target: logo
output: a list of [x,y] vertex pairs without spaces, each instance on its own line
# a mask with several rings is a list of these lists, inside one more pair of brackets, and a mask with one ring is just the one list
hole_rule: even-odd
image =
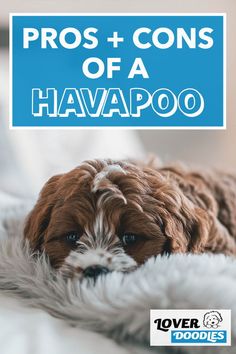
[[220,322],[224,321],[223,320],[221,315],[220,312],[216,311],[209,311],[211,312],[207,312],[204,316],[203,325],[207,328],[212,328],[216,329],[216,328],[220,327]]
[[231,346],[231,310],[150,310],[150,344],[154,346]]
[[10,126],[14,128],[31,127],[88,127],[177,128],[225,129],[226,123],[225,82],[226,78],[225,67],[226,59],[225,36],[226,16],[222,14],[101,14],[94,15],[83,14],[11,14],[10,19],[10,118]]

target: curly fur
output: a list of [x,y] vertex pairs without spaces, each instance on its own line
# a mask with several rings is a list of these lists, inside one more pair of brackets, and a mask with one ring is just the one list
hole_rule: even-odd
[[[145,165],[129,161],[94,160],[85,162],[70,172],[52,177],[45,185],[34,208],[28,217],[25,228],[25,236],[34,250],[44,250],[49,257],[52,265],[62,270],[68,274],[76,272],[81,274],[84,269],[84,259],[87,252],[91,252],[96,251],[96,257],[90,262],[100,263],[112,270],[128,271],[141,264],[154,255],[169,253],[200,253],[204,252],[223,253],[227,255],[236,255],[236,176],[216,171],[195,171],[182,166],[157,167],[155,163]],[[65,240],[65,235],[72,230],[80,233],[80,238],[73,250]],[[122,244],[122,235],[126,232],[138,235],[137,242],[129,246]]]

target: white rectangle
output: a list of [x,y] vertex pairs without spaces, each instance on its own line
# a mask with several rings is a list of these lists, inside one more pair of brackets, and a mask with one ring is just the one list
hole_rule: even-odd
[[204,310],[195,309],[185,310],[150,310],[150,345],[153,346],[231,346],[231,310],[206,309]]

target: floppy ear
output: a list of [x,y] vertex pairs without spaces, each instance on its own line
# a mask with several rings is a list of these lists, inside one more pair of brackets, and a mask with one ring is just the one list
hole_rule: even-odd
[[216,314],[220,322],[224,321],[223,320],[223,319],[220,313],[218,311]]
[[212,211],[207,211],[197,206],[185,196],[182,196],[180,204],[177,199],[170,207],[169,205],[168,215],[165,219],[166,224],[165,233],[169,241],[169,252],[184,252],[201,253],[205,251],[208,251],[216,253],[222,253],[230,255],[235,254],[236,250],[236,245],[234,240],[227,229],[217,218]]
[[182,189],[182,186],[180,182],[172,178],[167,174],[163,174],[162,171],[157,171],[150,169],[144,169],[144,173],[150,187],[150,194],[155,200],[155,213],[157,217],[157,223],[159,222],[158,218],[161,218],[163,225],[163,231],[167,239],[164,252],[173,253],[179,252],[182,253],[190,252],[199,253],[203,251],[208,241],[212,221],[207,211],[200,207],[198,205],[195,201],[194,195],[190,194],[188,197]]
[[207,212],[200,208],[193,205],[192,201],[185,201],[186,197],[181,197],[181,205],[178,205],[178,203],[174,203],[170,211],[168,216],[165,220],[165,233],[168,239],[169,239],[170,251],[174,253],[177,252],[184,253],[188,252],[197,253],[202,253],[208,241],[209,236],[210,224],[210,220]]
[[191,209],[191,215],[190,222],[189,229],[190,227],[189,234],[189,240],[188,251],[194,253],[200,253],[204,251],[207,244],[209,240],[209,235],[211,227],[211,219],[208,214],[205,210],[199,207],[194,206],[192,211]]
[[204,320],[203,318],[204,323],[205,325],[208,318],[209,313],[206,313],[204,316]]
[[37,202],[33,209],[28,216],[26,220],[24,231],[24,237],[28,239],[31,247],[34,251],[38,250],[42,250],[42,246],[44,238],[44,234],[48,226],[50,219],[51,214],[55,201],[54,195],[56,190],[57,190],[58,182],[62,175],[57,175],[50,178],[43,188],[40,194]]

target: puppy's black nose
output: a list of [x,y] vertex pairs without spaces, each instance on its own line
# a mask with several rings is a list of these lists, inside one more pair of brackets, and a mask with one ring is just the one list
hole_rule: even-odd
[[85,277],[97,278],[99,275],[103,274],[103,275],[108,273],[109,272],[108,268],[107,268],[103,266],[98,265],[94,265],[86,268],[83,273]]

